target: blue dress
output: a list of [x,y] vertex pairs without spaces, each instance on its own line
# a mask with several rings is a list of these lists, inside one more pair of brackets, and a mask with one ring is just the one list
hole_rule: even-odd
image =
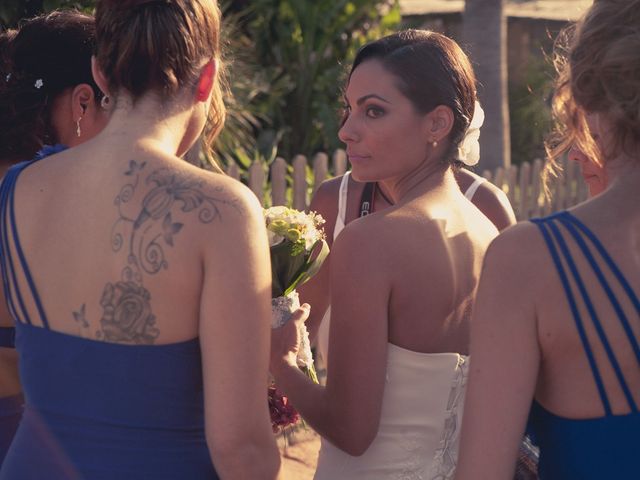
[[[601,418],[585,419],[569,419],[554,414],[534,400],[527,428],[540,448],[539,478],[543,480],[573,480],[628,479],[640,477],[637,455],[637,443],[640,436],[640,414],[619,363],[619,353],[614,352],[591,301],[585,284],[567,243],[566,237],[573,239],[580,252],[586,259],[611,304],[611,318],[619,319],[640,367],[640,347],[631,327],[631,323],[640,321],[640,301],[628,282],[598,239],[586,226],[570,213],[565,211],[540,219],[532,220],[540,229],[559,275],[587,358],[606,414]],[[593,353],[593,349],[585,332],[585,322],[591,320],[631,412],[624,415],[614,415],[600,372],[602,365],[598,366]],[[613,278],[621,286],[625,297],[634,307],[637,314],[634,318],[628,318],[621,307],[621,299],[616,296],[606,278]],[[580,313],[580,301],[586,306],[587,320]]]
[[[0,467],[1,467],[18,427],[22,415],[24,404],[24,398],[21,392],[15,395],[0,398]],[[0,327],[0,348],[15,348],[15,327]],[[66,146],[59,144],[52,146],[45,146],[36,154],[35,158],[40,159],[68,148]]]
[[[14,210],[14,191],[18,175],[33,162],[24,162],[11,168],[0,186],[0,260],[8,305],[16,324],[16,345],[20,358],[20,373],[25,399],[24,415],[0,472],[1,480],[42,479],[58,480],[81,479],[132,479],[218,479],[205,440],[201,354],[198,339],[164,345],[126,345],[87,339],[55,331],[49,328],[45,306],[40,300],[38,289],[45,286],[35,284],[17,234]],[[34,325],[30,317],[35,315],[43,327]],[[25,307],[27,300],[36,306],[31,312]]]

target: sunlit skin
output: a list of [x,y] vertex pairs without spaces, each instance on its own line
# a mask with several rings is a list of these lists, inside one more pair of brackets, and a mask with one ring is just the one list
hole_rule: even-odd
[[575,146],[570,149],[568,156],[569,160],[575,161],[579,164],[583,178],[589,189],[589,193],[591,197],[595,196],[601,193],[606,189],[607,183],[607,177],[605,167],[598,164],[587,156]]

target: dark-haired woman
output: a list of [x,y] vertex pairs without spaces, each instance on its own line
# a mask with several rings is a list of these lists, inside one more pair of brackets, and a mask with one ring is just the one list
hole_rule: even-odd
[[605,168],[596,184],[605,188],[588,201],[566,211],[518,225],[498,237],[487,252],[474,313],[471,347],[473,361],[463,427],[458,480],[508,480],[513,473],[518,442],[527,424],[540,448],[539,479],[560,480],[630,479],[638,477],[637,442],[640,431],[640,197],[640,0],[596,0],[577,26],[566,62],[561,70],[553,106],[563,134],[554,154],[559,155],[574,145]]
[[[316,479],[450,478],[456,466],[458,432],[466,381],[469,320],[484,251],[498,230],[462,193],[452,173],[452,164],[474,117],[476,101],[475,77],[468,59],[457,44],[441,34],[408,29],[363,46],[356,57],[346,87],[347,117],[338,135],[346,145],[354,180],[380,183],[394,205],[348,224],[334,243],[331,264],[331,294],[332,312],[326,388],[314,385],[295,367],[297,332],[293,325],[274,332],[271,368],[277,382],[303,416],[323,437]],[[297,313],[296,323],[305,317],[304,310]]]
[[10,169],[0,189],[3,272],[8,279],[8,301],[15,323],[26,402],[24,415],[0,474],[1,479],[39,478],[56,479],[156,479],[275,478],[279,469],[279,456],[268,417],[265,387],[268,362],[271,287],[267,238],[258,201],[250,191],[234,180],[193,167],[179,158],[197,140],[209,116],[211,139],[223,125],[224,107],[221,102],[220,13],[214,0],[139,1],[99,0],[96,9],[97,42],[94,75],[112,115],[105,129],[90,141],[64,152]]
[[[0,34],[2,57],[0,64],[0,176],[4,175],[12,164],[31,158],[46,145],[75,145],[90,139],[106,124],[107,112],[100,108],[101,93],[91,76],[91,57],[95,42],[95,27],[93,17],[73,11],[60,11],[25,21],[19,30],[11,30]],[[0,466],[17,428],[24,403],[18,376],[17,355],[13,348],[14,328],[1,290],[0,313],[0,403]]]

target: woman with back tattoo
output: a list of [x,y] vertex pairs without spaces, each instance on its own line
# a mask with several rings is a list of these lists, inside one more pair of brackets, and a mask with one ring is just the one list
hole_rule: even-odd
[[60,479],[82,478],[159,479],[276,478],[280,461],[267,414],[265,388],[268,361],[270,310],[270,271],[266,234],[258,201],[247,188],[227,177],[193,167],[179,158],[199,137],[208,120],[206,135],[212,141],[225,121],[221,95],[220,12],[214,0],[100,0],[96,9],[97,48],[93,64],[94,79],[104,94],[102,106],[111,112],[108,125],[95,138],[75,148],[10,168],[0,188],[1,262],[10,312],[17,328],[16,340],[26,401],[24,416],[0,474],[1,479],[37,478]]

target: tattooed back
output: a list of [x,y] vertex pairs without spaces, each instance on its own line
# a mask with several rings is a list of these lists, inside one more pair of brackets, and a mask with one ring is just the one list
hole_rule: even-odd
[[[218,300],[218,288],[205,292],[206,276],[217,278],[207,283],[234,282],[234,271],[244,253],[242,244],[250,251],[254,243],[267,245],[262,235],[258,203],[250,191],[234,180],[196,168],[175,157],[142,149],[127,152],[112,148],[109,154],[84,157],[85,147],[81,146],[34,164],[20,176],[15,195],[20,240],[52,328],[65,333],[103,341],[130,344],[162,344],[197,338],[202,307]],[[242,295],[243,281],[259,282],[266,289],[269,280],[248,272],[238,272],[243,279],[239,280],[237,294]]]

